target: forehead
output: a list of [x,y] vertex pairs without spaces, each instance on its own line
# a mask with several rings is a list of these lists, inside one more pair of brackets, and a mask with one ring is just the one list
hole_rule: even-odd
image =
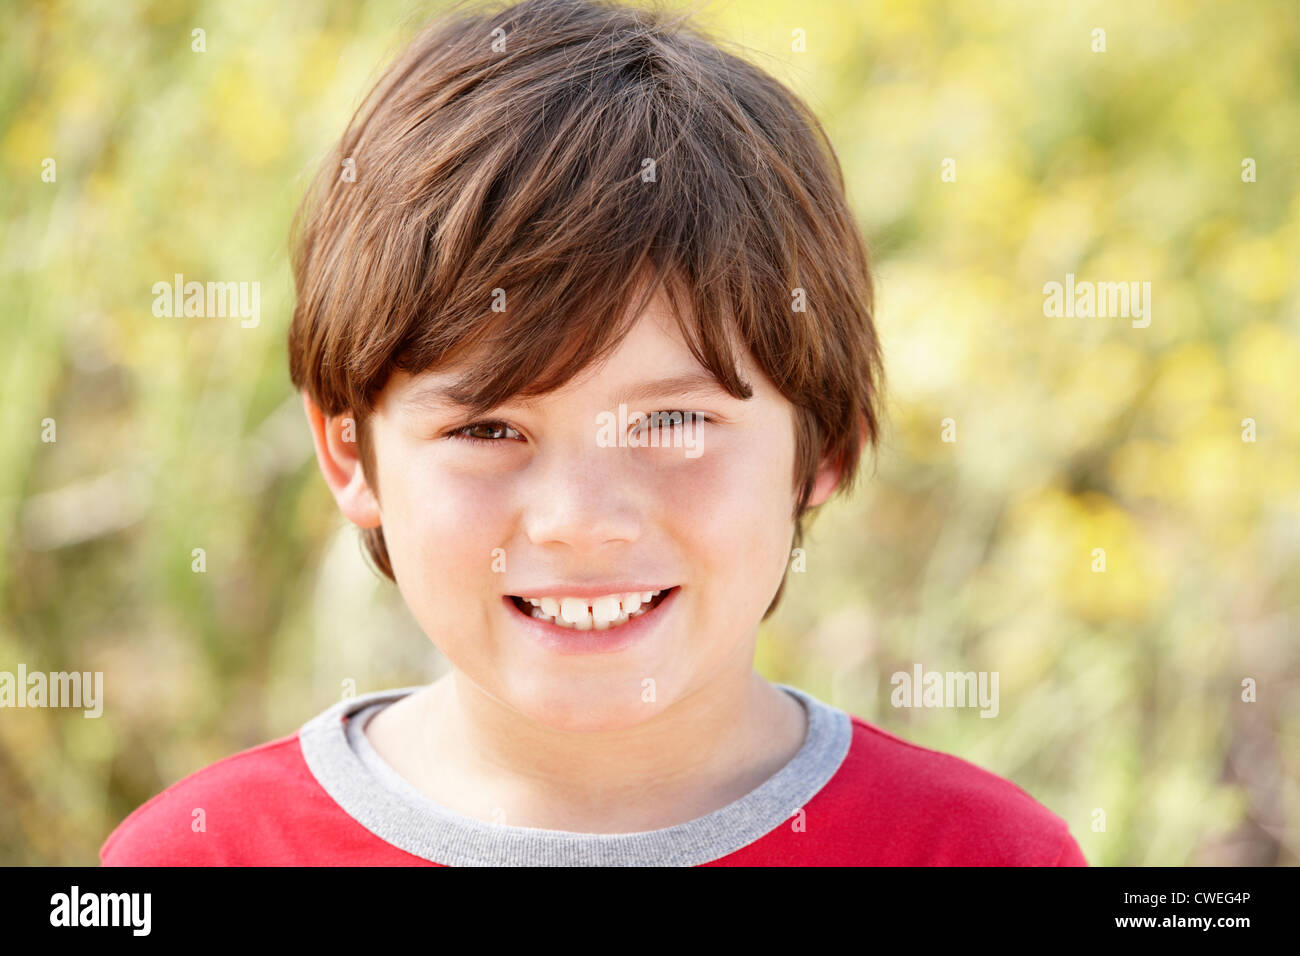
[[[602,401],[631,403],[656,397],[729,397],[725,387],[696,358],[685,341],[663,292],[655,296],[609,355],[581,369],[560,387],[542,394],[518,394],[508,399],[509,405],[536,406],[561,392],[568,395],[590,390]],[[448,367],[416,373],[394,372],[381,402],[399,411],[429,411],[452,410],[473,405],[475,373],[491,365],[491,350],[482,350]],[[756,373],[742,348],[737,351],[738,370],[750,382]],[[574,364],[580,363],[580,355],[568,359]]]

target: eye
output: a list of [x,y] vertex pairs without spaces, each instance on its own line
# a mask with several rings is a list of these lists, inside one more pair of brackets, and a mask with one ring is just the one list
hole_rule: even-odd
[[664,410],[646,414],[638,423],[637,431],[655,428],[669,428],[694,423],[710,422],[710,418],[702,413],[684,410]]
[[516,440],[522,437],[519,432],[503,422],[493,420],[473,423],[455,429],[449,433],[448,437],[453,437],[465,441],[484,444],[498,443],[507,440]]

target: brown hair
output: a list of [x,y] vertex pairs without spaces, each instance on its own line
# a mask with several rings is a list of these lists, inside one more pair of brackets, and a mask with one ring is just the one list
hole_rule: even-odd
[[[844,468],[839,492],[850,488],[857,473],[860,437],[878,443],[882,372],[867,251],[848,206],[839,161],[819,122],[798,96],[757,67],[687,26],[685,16],[586,0],[529,0],[510,6],[446,12],[419,33],[363,101],[295,216],[292,260],[297,296],[289,338],[290,377],[328,417],[352,412],[364,476],[379,495],[366,419],[395,368],[412,374],[484,353],[458,383],[472,414],[481,414],[513,397],[545,394],[614,349],[658,288],[662,288],[694,357],[736,398],[753,394],[737,373],[734,348],[744,348],[796,410],[795,545],[799,544],[816,469],[827,456]],[[366,548],[381,572],[394,578],[381,527],[364,531]],[[507,311],[492,311],[493,293],[507,289]]]

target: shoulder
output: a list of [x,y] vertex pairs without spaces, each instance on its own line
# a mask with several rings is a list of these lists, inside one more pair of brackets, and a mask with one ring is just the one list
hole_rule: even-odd
[[1087,865],[1064,820],[1009,780],[954,755],[916,745],[852,714],[852,745],[837,774],[818,797],[825,796],[862,831],[863,838],[900,865]]
[[316,783],[301,754],[298,731],[225,758],[195,772],[166,788],[126,817],[107,838],[99,853],[104,866],[232,865],[256,860],[267,851],[266,836],[291,813],[298,816],[323,807],[322,799],[328,799]]
[[[425,861],[384,841],[349,813],[329,793],[320,780],[322,740],[334,754],[344,753],[343,775],[351,772],[345,726],[349,716],[374,701],[400,698],[418,688],[398,688],[339,701],[290,734],[221,759],[176,782],[131,813],[110,834],[99,851],[104,866],[220,866],[429,865]],[[316,747],[314,761],[304,748]]]

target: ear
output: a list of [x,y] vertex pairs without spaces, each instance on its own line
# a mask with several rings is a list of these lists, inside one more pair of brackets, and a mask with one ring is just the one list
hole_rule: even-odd
[[352,522],[362,528],[375,528],[381,525],[382,517],[378,500],[365,479],[355,435],[356,423],[349,413],[327,419],[304,390],[302,394],[308,422],[311,429],[319,467],[341,511]]
[[[819,506],[831,496],[840,483],[843,472],[843,463],[829,457],[823,460],[817,472],[808,502],[809,507]],[[864,450],[868,440],[868,431],[865,416],[859,421],[858,450],[860,456]]]

